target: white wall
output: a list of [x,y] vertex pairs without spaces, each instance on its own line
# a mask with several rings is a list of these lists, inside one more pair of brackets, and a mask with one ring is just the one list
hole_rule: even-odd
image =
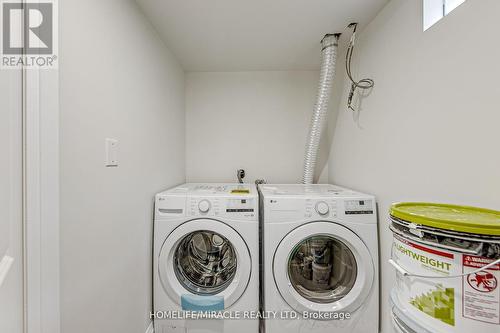
[[[188,181],[222,181],[227,182],[236,181],[236,170],[243,167],[247,173],[245,180],[249,182],[263,178],[272,183],[295,183],[301,181],[306,138],[320,74],[316,71],[274,72],[198,72],[188,73],[186,77],[186,167]],[[323,180],[326,180],[326,164],[328,149],[323,147],[318,172],[325,170]]]
[[23,74],[21,69],[0,69],[0,152],[2,159],[0,166],[0,308],[0,332],[23,332],[23,305],[24,301],[23,284],[24,253],[23,240],[23,160]]
[[[60,2],[60,66],[61,218],[61,290],[62,332],[81,333],[125,332],[143,333],[149,323],[149,312],[152,308],[151,257],[153,195],[158,191],[185,181],[185,153],[184,76],[183,71],[138,9],[133,1],[121,0],[100,1],[96,0],[66,0]],[[104,141],[107,137],[119,139],[119,168],[104,167]]]
[[389,317],[388,294],[394,283],[394,273],[387,263],[391,246],[391,236],[387,226],[387,212],[392,202],[415,200],[457,203],[500,209],[500,155],[498,151],[500,115],[498,104],[500,68],[500,46],[498,42],[500,2],[496,0],[468,1],[424,33],[422,29],[422,1],[393,0],[361,34],[357,46],[354,72],[374,78],[375,87],[371,95],[363,100],[358,122],[345,107],[348,84],[342,97],[330,158],[329,181],[373,193],[378,197],[380,214],[382,285],[382,331],[389,333]]

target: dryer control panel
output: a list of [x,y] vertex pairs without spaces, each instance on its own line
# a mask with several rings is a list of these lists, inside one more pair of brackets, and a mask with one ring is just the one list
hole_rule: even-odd
[[331,198],[311,199],[272,198],[266,200],[267,214],[271,215],[272,219],[277,218],[284,221],[291,221],[304,218],[308,219],[313,218],[333,218],[337,217],[337,200]]
[[368,200],[365,199],[361,200],[345,200],[345,214],[347,215],[368,214],[373,214],[374,212],[374,201],[372,200]]
[[377,206],[374,196],[334,185],[324,184],[266,184],[258,186],[260,191],[263,204],[262,211],[263,211],[264,223],[287,223],[315,221],[334,221],[340,223],[377,224]]
[[309,218],[314,216],[327,217],[336,217],[337,213],[337,204],[336,200],[326,198],[325,200],[321,200],[305,199],[305,206],[304,217]]
[[351,198],[353,199],[330,198],[326,197],[322,198],[289,198],[272,197],[264,199],[264,213],[265,221],[273,223],[288,222],[295,222],[301,220],[334,220],[351,221],[361,223],[376,223],[376,208],[374,198]]

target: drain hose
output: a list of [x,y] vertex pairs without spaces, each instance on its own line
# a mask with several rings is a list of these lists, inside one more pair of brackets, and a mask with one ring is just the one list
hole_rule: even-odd
[[322,60],[320,74],[319,86],[310,126],[309,135],[307,141],[304,164],[303,179],[303,184],[312,184],[314,179],[314,174],[322,131],[326,120],[326,116],[328,109],[328,103],[330,96],[332,84],[335,73],[335,67],[337,55],[338,42],[340,34],[328,34],[321,40],[322,50]]

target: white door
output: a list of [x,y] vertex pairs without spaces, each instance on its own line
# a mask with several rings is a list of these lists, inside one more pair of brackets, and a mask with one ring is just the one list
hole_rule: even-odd
[[6,69],[0,69],[0,192],[0,332],[17,333],[23,332],[23,229],[22,204],[22,100],[22,70]]
[[162,246],[159,258],[159,274],[164,290],[174,302],[181,306],[183,296],[189,295],[208,296],[220,296],[223,300],[223,306],[226,310],[242,296],[248,285],[251,273],[251,257],[247,246],[242,237],[231,227],[220,221],[208,219],[197,219],[186,222],[178,227],[168,235]]
[[374,279],[374,264],[368,249],[362,241],[354,232],[336,223],[319,221],[303,225],[293,230],[285,236],[278,246],[273,261],[273,271],[276,285],[281,295],[291,308],[298,312],[310,311],[323,313],[342,312],[351,313],[357,310],[363,303],[370,292]]

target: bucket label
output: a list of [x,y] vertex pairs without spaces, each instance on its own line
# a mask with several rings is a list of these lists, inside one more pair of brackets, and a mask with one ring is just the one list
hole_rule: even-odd
[[[428,283],[424,280],[419,280],[415,281],[399,276],[397,281],[400,293],[405,295],[406,300],[414,310],[425,316],[429,316],[438,321],[443,325],[451,328],[455,326],[455,314],[456,306],[455,293],[456,291],[453,285],[449,285],[447,279],[438,279]],[[417,272],[424,275],[449,276],[457,273],[457,266],[454,261],[455,255],[452,253],[416,243],[395,235],[393,247],[393,258],[403,266],[413,272]]]
[[[499,285],[500,275],[500,263],[489,269],[469,275],[463,277],[463,293],[462,297],[463,311],[463,317],[492,324],[500,324],[500,289]],[[470,255],[463,255],[463,273],[467,273],[472,272],[493,262],[495,260],[482,257]]]
[[476,332],[474,333],[500,332],[500,264],[478,273],[472,272],[493,262],[494,260],[479,256],[466,254],[422,243],[394,234],[392,253],[392,259],[411,275],[407,276],[396,270],[396,278],[395,295],[401,309],[416,321],[424,323],[430,332],[455,333]]
[[400,242],[394,242],[393,246],[398,253],[404,257],[408,260],[412,262],[412,264],[419,264],[424,268],[433,271],[438,272],[444,275],[449,275],[453,265],[454,254],[434,249],[417,244],[396,236],[395,239]]

